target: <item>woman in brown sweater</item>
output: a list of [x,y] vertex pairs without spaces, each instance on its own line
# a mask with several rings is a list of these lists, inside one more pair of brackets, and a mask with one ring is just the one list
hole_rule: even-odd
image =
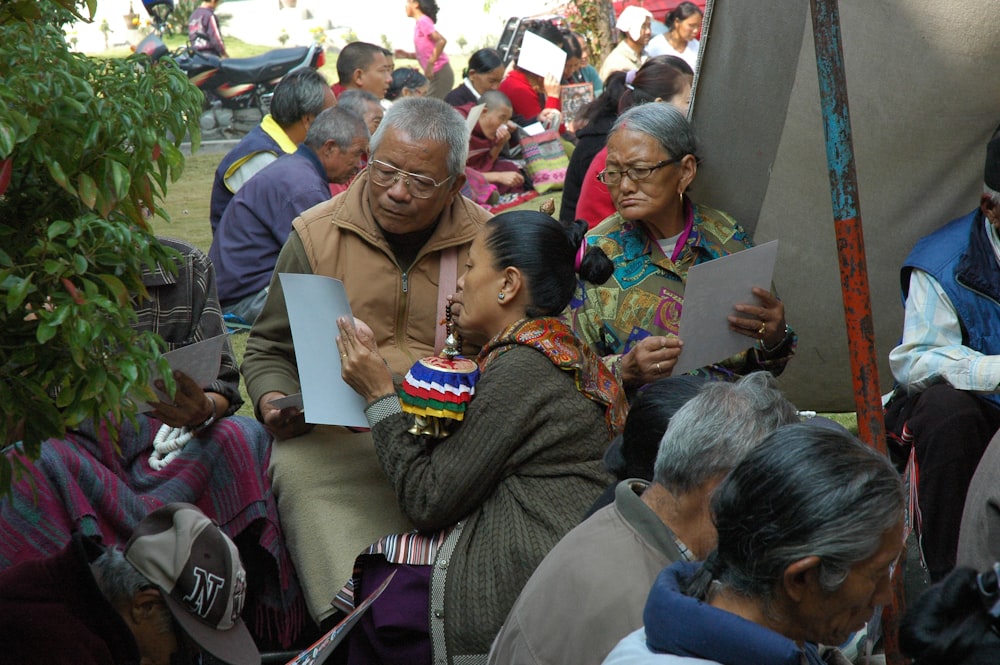
[[347,319],[339,322],[344,379],[365,397],[377,456],[395,489],[401,508],[421,532],[404,540],[384,539],[359,560],[361,574],[355,578],[357,598],[366,596],[393,570],[397,574],[383,596],[385,609],[399,614],[395,621],[388,620],[376,603],[350,640],[351,662],[432,662],[451,662],[454,658],[484,656],[525,581],[550,548],[579,521],[608,478],[600,460],[609,441],[623,424],[625,405],[619,383],[557,317],[569,302],[577,277],[602,283],[610,274],[611,264],[602,251],[581,245],[586,228],[582,222],[568,227],[538,212],[508,212],[492,218],[471,246],[469,260],[451,302],[456,324],[467,337],[487,340],[477,360],[482,374],[460,425],[441,441],[409,433],[414,417],[402,411],[390,374],[374,347],[363,342]]

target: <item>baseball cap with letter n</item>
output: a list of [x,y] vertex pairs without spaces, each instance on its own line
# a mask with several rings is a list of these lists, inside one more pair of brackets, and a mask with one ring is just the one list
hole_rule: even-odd
[[125,558],[147,579],[159,588],[171,613],[186,633],[202,648],[216,658],[230,665],[260,665],[261,659],[258,650],[240,616],[246,596],[246,577],[236,546],[217,526],[195,506],[184,503],[173,503],[161,507],[151,513],[138,524],[124,551]]

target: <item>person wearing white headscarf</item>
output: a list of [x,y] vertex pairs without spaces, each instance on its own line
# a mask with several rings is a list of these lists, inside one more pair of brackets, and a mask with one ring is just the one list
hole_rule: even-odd
[[606,80],[609,74],[615,71],[627,71],[638,69],[645,59],[644,50],[652,35],[651,27],[652,15],[648,10],[631,4],[623,9],[616,22],[616,28],[623,33],[623,39],[608,55],[600,69],[601,80]]

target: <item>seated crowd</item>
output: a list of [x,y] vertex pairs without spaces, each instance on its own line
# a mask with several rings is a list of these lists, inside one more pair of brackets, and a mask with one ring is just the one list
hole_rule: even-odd
[[[629,6],[617,20],[622,40],[602,65],[597,97],[568,121],[561,104],[562,87],[594,81],[583,38],[549,22],[536,31],[566,54],[563,72],[542,76],[488,48],[474,53],[456,86],[433,0],[407,0],[406,13],[416,21],[413,53],[355,41],[340,51],[335,85],[310,68],[294,71],[277,85],[269,114],[220,160],[211,191],[211,247],[207,254],[171,238],[176,264],[150,266],[143,293],[133,294],[137,330],[156,332],[170,351],[225,335],[227,321],[250,328],[241,367],[224,336],[219,371],[206,386],[175,370],[176,391],[125,423],[84,421],[63,440],[50,440],[0,503],[0,639],[15,662],[148,663],[260,663],[260,650],[304,648],[381,588],[328,663],[714,663],[744,665],[847,663],[860,639],[878,639],[876,615],[889,603],[906,536],[907,490],[923,516],[921,542],[935,586],[905,616],[901,645],[919,664],[997,662],[1000,597],[1000,524],[996,486],[1000,455],[995,335],[1000,286],[1000,130],[988,144],[984,192],[976,209],[916,245],[902,269],[906,329],[890,358],[898,385],[887,408],[891,456],[879,455],[831,420],[803,419],[776,382],[799,344],[774,288],[754,287],[721,326],[746,341],[738,354],[674,375],[685,346],[678,333],[689,269],[755,245],[737,219],[691,196],[702,152],[688,117],[702,12],[686,1],[667,16],[668,33],[650,42],[650,12]],[[362,398],[368,428],[313,423],[290,399],[304,390],[297,351],[282,272],[340,279],[352,312],[327,333],[343,382]],[[524,155],[533,122],[567,148],[564,207],[556,217],[533,210],[496,211],[537,185]],[[416,414],[404,397],[419,365],[460,366],[471,387],[459,416],[448,419],[440,401]],[[905,465],[919,465],[918,486],[904,487]],[[395,57],[414,57],[420,66],[392,69]],[[3,454],[24,458],[15,436]],[[245,393],[256,418],[239,416]]]

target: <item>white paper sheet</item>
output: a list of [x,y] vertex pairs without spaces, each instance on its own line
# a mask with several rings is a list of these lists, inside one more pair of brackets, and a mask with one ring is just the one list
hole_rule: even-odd
[[[227,335],[222,334],[163,354],[172,370],[183,372],[203,389],[217,379],[221,363],[222,351]],[[154,393],[160,397],[160,401],[169,401],[168,395],[155,388],[154,381],[162,377],[154,369],[153,376],[149,384]],[[138,413],[144,413],[151,411],[154,407],[148,403],[138,401]]]
[[470,133],[474,131],[478,123],[482,113],[485,108],[485,104],[478,104],[470,109],[466,119],[466,124]]
[[557,80],[561,80],[567,55],[561,48],[532,32],[525,31],[518,57],[517,64],[520,68],[543,77],[551,73]]
[[268,402],[273,408],[282,409],[293,407],[301,412],[304,408],[302,393],[300,392],[280,398],[274,399]]
[[279,277],[285,298],[296,356],[306,422],[314,424],[325,424],[368,428],[368,423],[364,413],[365,400],[342,380],[340,358],[336,343],[338,332],[336,321],[339,316],[353,317],[342,281],[319,275],[282,273]]
[[756,286],[770,290],[777,256],[778,241],[774,240],[761,245],[694,266],[688,271],[678,335],[685,345],[671,374],[676,375],[721,361],[752,346],[753,342],[750,338],[730,330],[727,318],[730,314],[738,314],[733,306],[740,303],[755,304],[759,302],[752,294],[752,288]]

